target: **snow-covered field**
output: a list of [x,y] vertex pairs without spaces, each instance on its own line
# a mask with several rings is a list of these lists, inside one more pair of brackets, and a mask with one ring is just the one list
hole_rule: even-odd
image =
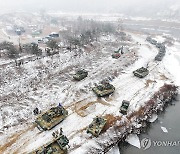
[[[102,38],[100,43],[96,45],[95,49],[75,57],[73,52],[63,51],[53,57],[46,57],[42,59],[25,64],[18,68],[14,66],[8,66],[4,68],[0,68],[1,73],[0,80],[1,84],[0,89],[0,105],[1,109],[0,116],[0,153],[8,154],[11,153],[28,153],[35,149],[52,140],[52,132],[62,127],[64,133],[70,140],[68,152],[74,154],[84,154],[91,153],[91,148],[102,149],[98,143],[108,142],[112,136],[108,131],[102,133],[97,139],[86,133],[86,129],[95,116],[105,116],[110,115],[114,117],[118,116],[125,119],[119,112],[122,100],[130,100],[129,113],[139,109],[164,83],[174,83],[180,86],[179,79],[179,75],[176,70],[180,67],[179,44],[175,42],[173,46],[167,48],[167,53],[162,62],[155,62],[154,58],[158,51],[154,46],[145,41],[147,36],[129,33],[134,40],[129,45],[130,51],[124,54],[118,59],[112,59],[111,54],[116,49],[113,44],[121,43],[113,37],[107,40]],[[69,114],[65,120],[50,131],[40,132],[33,123],[35,117],[32,112],[36,106],[44,112],[51,107],[58,105],[59,101],[68,110]],[[107,78],[112,78],[111,82],[116,88],[115,93],[109,97],[98,99],[91,89],[95,83]],[[77,68],[86,68],[89,72],[88,77],[81,81],[77,82],[72,80],[72,75]],[[150,71],[149,75],[142,79],[137,78],[133,76],[132,71],[142,66],[147,67]],[[162,40],[159,36],[157,39]]]

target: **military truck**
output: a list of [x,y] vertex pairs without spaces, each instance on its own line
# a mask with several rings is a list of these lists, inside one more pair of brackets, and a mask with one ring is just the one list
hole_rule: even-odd
[[73,78],[78,81],[79,81],[87,77],[88,73],[88,71],[87,71],[83,69],[84,70],[79,70],[76,72],[77,73],[73,75]]
[[97,117],[93,118],[93,119],[92,123],[88,126],[87,131],[87,133],[89,133],[96,137],[98,137],[101,132],[103,129],[107,121],[107,120],[101,117]]
[[134,75],[140,78],[143,78],[149,74],[149,70],[146,68],[142,67],[134,71],[133,72]]
[[115,87],[111,84],[107,82],[103,82],[105,83],[102,82],[102,83],[96,86],[93,88],[92,89],[95,94],[99,97],[107,96],[111,94],[115,91]]
[[42,146],[36,150],[28,154],[67,154],[67,146],[69,142],[68,138],[64,135],[60,134],[61,135],[57,138],[53,139],[53,141],[49,142],[46,144]]
[[51,129],[61,122],[67,117],[68,113],[67,109],[66,111],[62,106],[56,106],[58,107],[54,107],[49,110],[46,112],[37,117],[36,121],[35,119],[35,123],[36,123],[39,130],[49,130]]
[[124,101],[123,99],[122,104],[120,108],[120,113],[124,114],[123,115],[127,114],[127,112],[130,102],[125,100]]

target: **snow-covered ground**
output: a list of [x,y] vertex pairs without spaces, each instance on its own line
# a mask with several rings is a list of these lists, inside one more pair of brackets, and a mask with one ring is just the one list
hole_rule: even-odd
[[[166,55],[162,62],[157,62],[153,60],[158,51],[156,48],[145,41],[146,35],[141,35],[129,33],[134,40],[130,44],[130,51],[121,56],[119,59],[112,59],[111,54],[114,50],[112,43],[120,43],[114,38],[108,39],[108,41],[102,40],[101,45],[97,46],[95,51],[91,51],[91,53],[85,53],[78,57],[74,57],[74,53],[63,51],[53,57],[49,57],[25,64],[19,68],[12,66],[1,68],[1,78],[0,94],[1,100],[0,105],[1,109],[0,116],[1,125],[0,144],[0,153],[27,153],[52,140],[52,132],[62,127],[65,135],[70,139],[70,144],[69,153],[76,154],[87,154],[92,148],[101,149],[99,142],[103,143],[103,139],[109,140],[112,135],[107,131],[101,134],[98,138],[93,137],[85,132],[87,127],[95,116],[105,116],[110,115],[114,117],[118,116],[125,120],[127,118],[119,113],[119,108],[123,99],[130,101],[129,113],[139,109],[153,94],[157,90],[165,83],[172,83],[174,80],[178,85],[179,73],[177,76],[177,69],[180,63],[178,50],[174,49],[179,48],[179,44],[169,47]],[[45,132],[41,132],[34,126],[33,122],[36,117],[32,114],[32,110],[37,107],[43,111],[49,109],[50,107],[58,105],[60,101],[69,113],[68,117],[60,124],[51,130]],[[91,89],[95,83],[109,77],[113,79],[112,82],[116,89],[115,93],[108,98],[98,99]],[[77,68],[86,68],[89,72],[88,77],[79,82],[72,81],[72,75]],[[132,71],[142,66],[146,67],[150,70],[150,74],[144,78],[140,79],[133,76]]]

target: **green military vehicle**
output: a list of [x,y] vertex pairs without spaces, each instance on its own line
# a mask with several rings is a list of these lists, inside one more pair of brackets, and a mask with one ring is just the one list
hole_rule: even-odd
[[73,78],[78,81],[79,81],[87,77],[88,73],[88,71],[87,71],[83,69],[84,70],[79,70],[76,72],[77,73],[73,75]]
[[35,121],[35,124],[36,122],[38,128],[41,130],[49,130],[51,129],[61,122],[67,117],[68,113],[67,109],[66,111],[62,106],[56,106],[58,107],[54,107],[52,108],[46,112],[40,115]]
[[36,150],[28,154],[67,154],[67,146],[69,142],[68,138],[64,135],[60,134],[61,135],[57,138],[53,139],[53,141],[49,142],[46,144],[42,146]]
[[123,115],[127,114],[127,112],[130,102],[125,100],[124,101],[123,99],[122,104],[120,108],[120,113],[124,114]]
[[143,78],[149,74],[149,70],[146,68],[142,67],[134,71],[133,72],[134,75],[140,78]]
[[101,132],[103,129],[107,121],[107,120],[101,117],[96,117],[95,119],[94,117],[92,123],[88,126],[87,131],[87,133],[89,133],[96,137],[98,137]]
[[99,97],[107,96],[111,94],[115,91],[115,87],[111,84],[107,82],[103,83],[102,83],[93,88],[92,89],[95,94]]

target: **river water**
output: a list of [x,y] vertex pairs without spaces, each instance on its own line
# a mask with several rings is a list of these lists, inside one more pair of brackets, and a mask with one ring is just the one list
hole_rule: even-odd
[[[157,120],[153,123],[152,123],[147,127],[146,131],[139,136],[140,140],[140,141],[145,138],[147,138],[151,140],[151,147],[145,150],[143,149],[139,149],[127,143],[123,143],[123,145],[119,145],[120,150],[121,154],[180,154],[180,107],[180,95],[178,95],[177,100],[171,103],[173,104],[168,106],[167,107],[164,112],[159,115]],[[168,131],[168,133],[163,132],[161,128],[161,126],[165,127]],[[169,141],[169,145],[167,146],[166,147],[165,143],[168,143]]]
[[[140,141],[145,138],[147,138],[151,141],[151,145],[148,149],[144,150],[143,148],[139,149],[127,143],[124,143],[120,145],[119,146],[121,154],[180,154],[180,95],[178,95],[177,100],[171,103],[173,104],[168,106],[167,107],[164,112],[159,115],[158,114],[158,119],[153,123],[152,123],[147,127],[146,131],[142,133],[139,137]],[[125,25],[129,28],[135,30],[156,34],[167,33],[176,38],[180,39],[180,29],[169,28],[165,28],[165,27],[157,29],[157,27],[148,27],[150,26],[144,27],[144,25]],[[168,133],[163,132],[161,128],[162,126],[166,128],[168,131]],[[169,143],[168,145],[165,143]]]

